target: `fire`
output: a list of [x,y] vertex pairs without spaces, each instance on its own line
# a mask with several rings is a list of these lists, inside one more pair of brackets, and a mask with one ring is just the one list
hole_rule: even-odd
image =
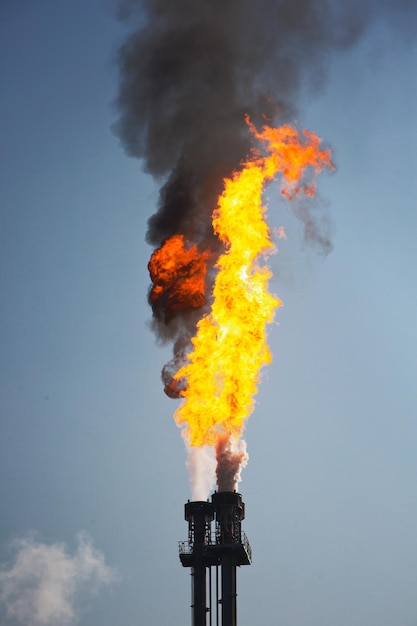
[[205,292],[206,288],[205,282],[207,267],[207,262],[210,257],[210,253],[206,251],[199,251],[197,245],[186,245],[183,235],[175,235],[165,240],[161,247],[152,254],[148,267],[153,285],[150,292],[149,299],[152,306],[156,307],[162,303],[166,322],[170,321],[180,310],[201,308],[206,302]]
[[[210,312],[199,321],[196,335],[192,340],[193,348],[186,362],[173,377],[181,384],[183,400],[175,415],[177,424],[184,427],[183,435],[191,446],[218,446],[241,437],[245,421],[253,410],[261,368],[270,362],[272,357],[267,342],[266,326],[273,321],[275,311],[281,304],[280,299],[269,293],[267,285],[272,273],[261,260],[275,250],[265,218],[266,209],[262,202],[262,195],[265,184],[281,174],[281,193],[291,199],[300,194],[314,195],[315,186],[305,180],[307,171],[319,172],[325,167],[332,169],[329,150],[320,150],[320,138],[308,131],[299,132],[287,125],[277,128],[265,126],[259,131],[247,120],[250,131],[263,147],[263,151],[253,151],[252,157],[230,178],[224,180],[224,188],[212,217],[214,232],[224,245],[225,252],[218,258],[216,265],[218,271],[213,288],[213,300]],[[167,278],[155,288],[155,297],[159,297],[159,289],[176,293],[174,286],[179,280],[188,283],[182,269],[189,264],[180,262],[180,270],[174,261],[166,269]],[[189,249],[191,274],[197,276],[198,286],[191,299],[198,301],[202,297],[201,286],[204,272],[195,255],[196,250]],[[179,270],[180,279],[171,277]]]

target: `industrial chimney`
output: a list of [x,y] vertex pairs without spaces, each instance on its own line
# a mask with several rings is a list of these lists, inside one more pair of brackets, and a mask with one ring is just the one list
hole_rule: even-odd
[[[191,568],[192,582],[192,626],[207,626],[207,614],[209,618],[209,626],[237,626],[237,610],[236,567],[242,565],[249,565],[251,561],[251,549],[245,534],[241,529],[241,522],[244,518],[245,508],[241,494],[234,492],[214,492],[211,502],[198,501],[185,503],[185,518],[189,525],[188,541],[179,543],[180,559],[183,566]],[[215,568],[214,591],[213,588],[212,567]],[[220,584],[221,593],[219,596],[219,570],[221,575]],[[212,533],[212,523],[215,519],[215,531]],[[209,574],[207,584],[207,569]]]

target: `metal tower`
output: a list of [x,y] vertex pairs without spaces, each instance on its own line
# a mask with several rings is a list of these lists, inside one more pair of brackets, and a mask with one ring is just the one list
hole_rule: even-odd
[[[245,534],[241,529],[241,522],[244,518],[245,508],[241,494],[234,492],[215,492],[212,497],[212,503],[203,501],[189,502],[185,505],[185,518],[189,526],[188,540],[179,544],[180,559],[183,566],[191,568],[192,582],[192,626],[207,626],[207,615],[209,618],[209,626],[237,626],[236,568],[241,565],[249,565],[251,561],[251,549]],[[215,602],[213,600],[212,567],[215,567],[215,582],[214,586]],[[221,595],[219,598],[219,569],[221,576]],[[212,533],[212,523],[215,519],[215,529]],[[221,606],[221,622],[219,616]],[[207,584],[207,569],[209,576]]]

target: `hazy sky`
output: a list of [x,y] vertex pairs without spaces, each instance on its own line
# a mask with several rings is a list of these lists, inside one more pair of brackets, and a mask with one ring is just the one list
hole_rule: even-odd
[[[118,77],[113,58],[126,32],[115,18],[112,0],[1,1],[0,6],[1,137],[0,204],[1,305],[0,540],[0,622],[5,625],[135,626],[139,624],[182,626],[190,622],[190,578],[178,560],[177,541],[188,535],[182,508],[189,495],[183,440],[172,418],[177,403],[164,396],[159,371],[169,357],[169,346],[158,346],[149,328],[146,222],[159,198],[156,184],[141,171],[140,162],[126,156],[112,130]],[[273,624],[295,626],[417,626],[417,507],[415,488],[417,477],[417,343],[416,234],[417,222],[417,49],[385,23],[372,27],[358,46],[332,60],[326,90],[301,107],[297,122],[322,136],[332,148],[337,171],[318,180],[322,210],[332,222],[333,252],[324,258],[303,243],[299,224],[288,213],[273,184],[268,190],[270,222],[288,232],[273,260],[272,290],[285,302],[268,334],[275,361],[264,373],[256,408],[245,429],[250,459],[240,486],[246,505],[245,529],[253,549],[253,565],[238,571],[238,626]]]

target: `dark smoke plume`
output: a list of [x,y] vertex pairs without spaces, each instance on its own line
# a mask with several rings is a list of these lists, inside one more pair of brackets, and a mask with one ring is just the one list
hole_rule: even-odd
[[[325,83],[329,63],[334,54],[352,46],[372,21],[384,13],[400,29],[409,32],[415,22],[415,0],[240,0],[239,0],[125,0],[119,4],[120,16],[133,24],[133,30],[119,51],[120,89],[117,99],[118,119],[115,128],[128,154],[142,159],[144,169],[161,182],[158,210],[148,221],[147,241],[157,248],[171,235],[182,234],[189,245],[194,244],[211,256],[211,267],[221,251],[212,233],[211,216],[225,177],[238,167],[250,151],[250,138],[244,119],[246,113],[257,126],[266,120],[291,121],[296,114],[302,95],[318,92]],[[197,322],[210,303],[205,299],[198,310],[170,297],[155,298],[150,296],[154,319],[154,328],[160,338],[173,340],[175,359],[165,371],[168,392],[177,394],[170,384],[171,371],[184,357]],[[304,233],[327,252],[332,246],[315,218],[303,210],[297,214],[304,224]],[[210,294],[212,274],[208,268],[206,294]],[[172,295],[178,289],[174,282],[169,288]],[[174,300],[175,311],[168,309]]]
[[216,446],[216,457],[217,463],[216,468],[217,486],[219,491],[232,491],[236,490],[240,479],[241,470],[245,467],[248,461],[249,457],[246,451],[246,443],[242,440],[220,439]]

